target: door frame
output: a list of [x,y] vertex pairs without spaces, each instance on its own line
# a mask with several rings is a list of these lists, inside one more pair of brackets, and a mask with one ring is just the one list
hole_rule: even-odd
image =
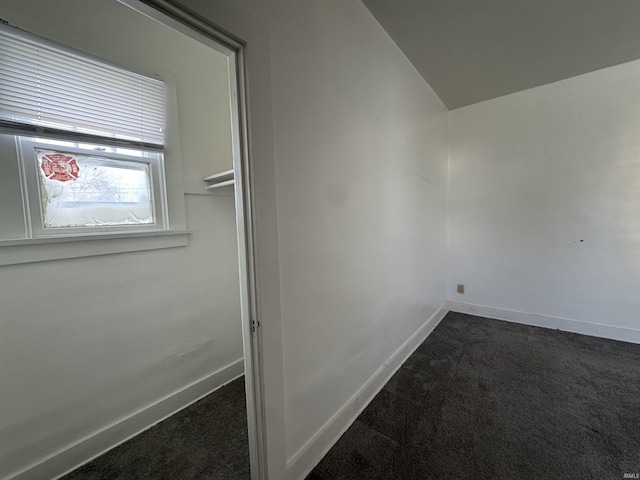
[[260,315],[258,310],[255,253],[255,225],[249,125],[248,116],[248,95],[246,83],[245,48],[247,43],[238,37],[196,16],[168,0],[116,0],[173,29],[185,34],[227,56],[229,63],[229,72],[231,104],[235,203],[240,275],[242,330],[245,376],[246,404],[251,475],[251,480],[267,480],[267,467],[263,375],[261,355],[262,347]]

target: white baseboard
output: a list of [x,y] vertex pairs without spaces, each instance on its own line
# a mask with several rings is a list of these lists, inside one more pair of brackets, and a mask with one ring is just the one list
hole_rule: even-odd
[[98,431],[10,476],[7,480],[38,480],[59,478],[83,464],[93,459],[144,431],[202,398],[218,388],[240,376],[244,373],[244,361],[242,358],[205,377],[190,384],[185,387],[130,415],[113,423]]
[[445,306],[449,311],[463,313],[533,326],[554,329],[586,335],[634,343],[640,343],[640,330],[629,329],[622,327],[586,322],[578,320],[517,311],[453,301],[448,301]]
[[287,479],[304,479],[350,426],[390,379],[393,375],[415,350],[428,336],[444,317],[448,311],[444,303],[440,309],[428,318],[425,322],[369,379],[296,453],[287,460]]

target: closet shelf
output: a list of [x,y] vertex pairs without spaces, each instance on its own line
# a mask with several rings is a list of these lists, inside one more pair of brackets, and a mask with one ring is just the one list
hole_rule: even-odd
[[207,190],[210,190],[234,184],[234,170],[232,169],[217,174],[211,175],[203,179],[206,185]]

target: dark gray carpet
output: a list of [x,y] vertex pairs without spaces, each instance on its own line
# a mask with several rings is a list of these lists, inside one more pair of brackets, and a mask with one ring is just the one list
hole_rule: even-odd
[[244,383],[244,376],[228,384],[166,420],[65,476],[62,480],[209,480],[249,479],[250,475]]
[[640,345],[636,345],[464,315],[450,313],[393,377],[309,476],[307,480],[387,479],[400,480],[437,480],[623,479],[625,473],[640,474]]

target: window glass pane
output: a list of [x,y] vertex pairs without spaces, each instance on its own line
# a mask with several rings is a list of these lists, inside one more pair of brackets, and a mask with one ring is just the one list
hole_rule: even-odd
[[36,148],[42,205],[44,228],[83,227],[94,227],[120,225],[142,225],[154,223],[149,164],[109,158],[105,156],[95,155],[84,155]]

